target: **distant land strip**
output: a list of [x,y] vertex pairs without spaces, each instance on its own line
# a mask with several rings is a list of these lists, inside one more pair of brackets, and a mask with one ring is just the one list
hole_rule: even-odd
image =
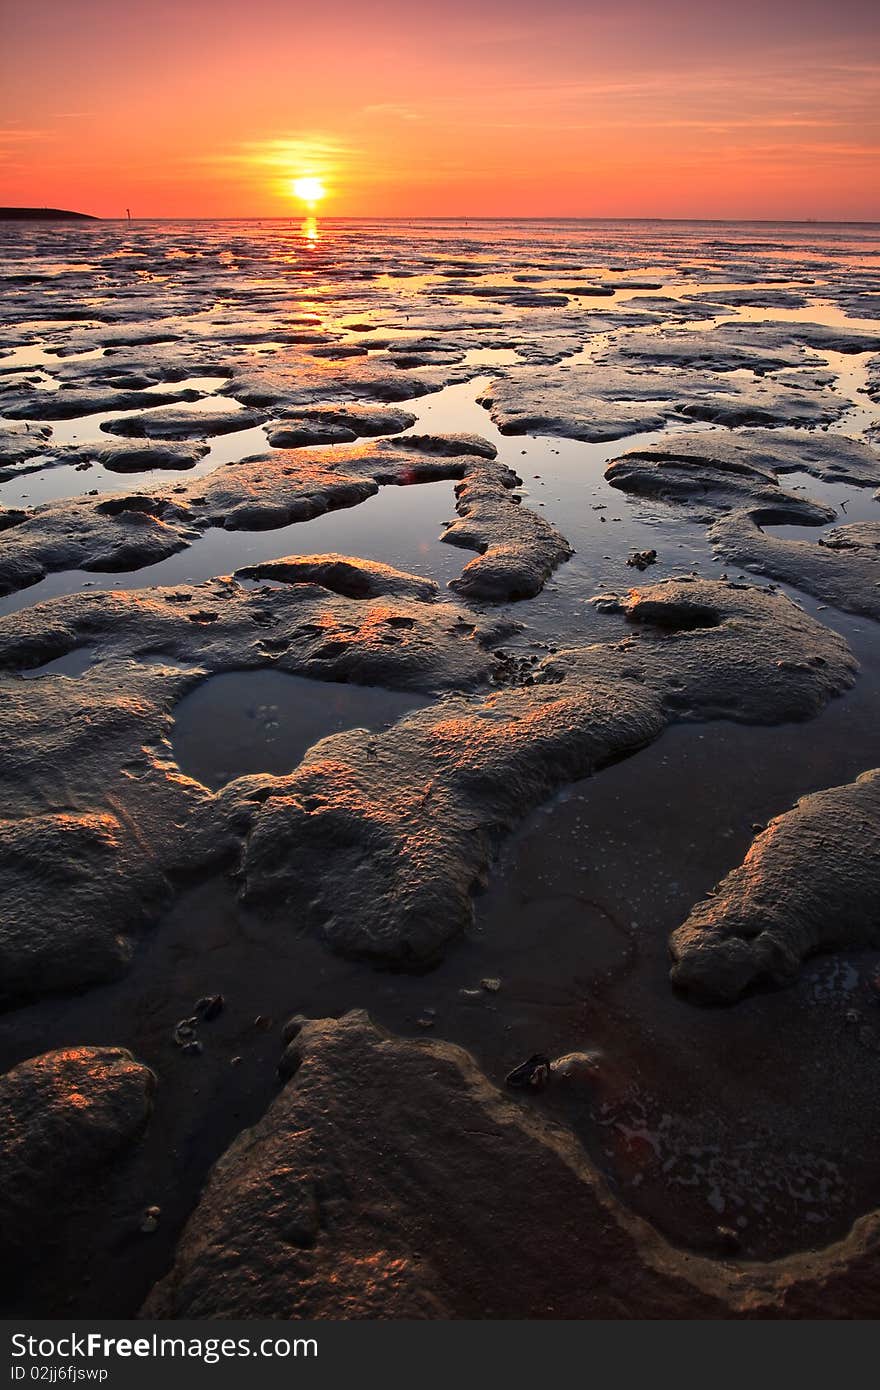
[[22,207],[0,207],[0,220],[99,220],[91,215],[74,211],[52,208]]

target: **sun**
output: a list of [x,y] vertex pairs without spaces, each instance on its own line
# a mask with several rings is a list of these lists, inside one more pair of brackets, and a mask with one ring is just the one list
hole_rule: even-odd
[[324,198],[326,190],[321,180],[310,175],[292,180],[291,185],[291,191],[294,196],[310,206],[314,206]]

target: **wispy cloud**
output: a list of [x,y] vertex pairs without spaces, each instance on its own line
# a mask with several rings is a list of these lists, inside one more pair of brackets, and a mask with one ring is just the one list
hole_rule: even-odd
[[0,129],[0,165],[8,174],[15,170],[26,168],[32,150],[41,143],[52,139],[53,132],[41,129],[13,126]]
[[38,140],[52,138],[54,132],[43,129],[31,129],[14,126],[6,128],[0,128],[0,144],[11,144],[32,142]]
[[302,134],[298,135],[275,135],[263,138],[238,142],[228,150],[195,156],[192,162],[215,166],[277,169],[296,174],[325,174],[328,169],[356,158],[362,152],[346,140],[324,134]]
[[222,175],[227,183],[243,186],[265,185],[268,177],[278,194],[287,194],[291,179],[307,176],[320,178],[329,189],[353,188],[372,184],[383,177],[382,162],[375,152],[347,137],[319,133],[278,133],[238,142],[226,149],[187,157],[181,160],[180,165],[190,170],[192,177],[210,179]]
[[409,106],[390,103],[380,103],[363,107],[363,115],[370,117],[384,117],[408,121],[415,121],[423,119],[421,113]]
[[[583,80],[522,82],[512,85],[506,80],[447,90],[442,100],[425,109],[432,119],[450,127],[480,121],[482,128],[528,129],[631,128],[702,128],[709,132],[744,128],[789,129],[830,128],[859,123],[869,125],[880,122],[880,65],[871,62],[857,63],[812,57],[795,68],[782,62],[767,61],[744,68],[739,64],[714,64],[692,69],[633,72],[622,78],[589,77]],[[498,120],[498,111],[517,112],[513,120]]]

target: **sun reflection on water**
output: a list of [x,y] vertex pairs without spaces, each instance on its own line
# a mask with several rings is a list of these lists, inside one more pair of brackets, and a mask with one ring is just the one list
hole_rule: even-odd
[[308,216],[303,221],[300,228],[306,248],[311,250],[315,249],[320,239],[320,232],[317,218],[313,216]]

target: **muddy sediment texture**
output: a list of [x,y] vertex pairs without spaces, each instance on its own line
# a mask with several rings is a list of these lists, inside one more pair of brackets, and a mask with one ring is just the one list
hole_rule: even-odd
[[[3,787],[0,954],[3,1003],[112,978],[128,967],[136,939],[171,900],[171,876],[233,861],[262,792],[237,783],[217,796],[177,771],[167,739],[175,703],[211,672],[268,667],[301,675],[432,692],[486,682],[497,665],[489,650],[510,624],[467,623],[451,605],[388,596],[372,601],[346,598],[312,581],[260,592],[229,581],[185,589],[75,595],[10,616],[3,624],[0,722],[5,750],[0,777]],[[76,681],[50,675],[23,682],[8,672],[35,667],[89,644],[99,644],[100,660]],[[384,576],[380,565],[367,585],[406,589],[409,576]]]
[[34,1244],[45,1236],[47,1227],[69,1215],[69,1210],[100,1184],[103,1171],[137,1141],[149,1118],[155,1086],[155,1075],[121,1048],[78,1047],[43,1054],[17,1066],[0,1078],[0,1245],[5,1260],[34,1258]]
[[800,470],[826,482],[873,488],[880,479],[880,452],[864,441],[835,434],[805,434],[789,430],[712,430],[698,433],[673,432],[667,440],[622,455],[608,464],[606,481],[622,491],[676,505],[693,517],[712,522],[708,535],[718,556],[729,564],[735,564],[806,591],[844,611],[872,617],[880,617],[880,524],[873,522],[848,523],[825,532],[813,540],[775,536],[767,528],[781,524],[819,526],[836,518],[835,509],[784,490],[778,477]]
[[[876,531],[870,497],[842,487],[878,488],[876,330],[796,318],[877,314],[876,276],[855,271],[852,250],[789,228],[751,242],[736,233],[500,229],[419,235],[327,228],[306,247],[294,228],[93,227],[89,233],[17,231],[0,308],[0,588],[9,604],[81,586],[0,621],[0,968],[9,1124],[31,1186],[13,1166],[15,1278],[34,1229],[44,1265],[15,1291],[26,1312],[65,1307],[84,1259],[97,1269],[77,1308],[131,1313],[162,1270],[181,1219],[193,1216],[150,1311],[333,1316],[863,1316],[878,1308],[876,1212],[824,1252],[757,1266],[750,1259],[825,1241],[878,1200],[865,1110],[878,1043],[870,959],[846,951],[874,939],[860,892],[875,857],[868,789],[836,788],[842,803],[798,833],[768,829],[765,887],[774,924],[734,938],[762,960],[744,988],[790,979],[804,951],[841,948],[841,957],[810,966],[786,996],[744,998],[737,1010],[696,1010],[665,982],[665,937],[745,851],[754,815],[767,822],[805,791],[813,716],[827,786],[878,762],[845,746],[849,720],[870,746],[870,625],[827,614],[864,658],[863,680],[843,703],[859,669],[847,643],[771,588],[724,581],[740,562],[850,611],[877,616]],[[334,733],[299,756],[305,739],[216,792],[183,773],[185,699],[216,675],[243,671],[348,683],[345,708],[358,710],[358,683],[430,699],[391,728]],[[507,836],[542,805],[528,899],[487,920],[475,903]],[[489,1085],[550,1036],[554,1055],[589,1048],[591,1066],[522,1104]],[[293,1081],[220,1163],[194,1211],[200,1177],[274,1093],[275,1021],[293,1007],[333,1017],[307,1026],[282,1062]],[[730,921],[753,927],[766,902],[738,887],[680,957],[714,961]],[[226,989],[229,1006],[186,1056],[173,1026],[207,990]],[[14,1065],[49,1048],[96,1040],[123,1043],[160,1075],[155,1126],[143,1130],[152,1077],[118,1050],[83,1048]],[[301,682],[232,676],[203,694],[292,686],[281,716],[296,735]],[[455,517],[436,538],[432,493],[401,495],[400,487],[443,479],[455,485]],[[400,1034],[436,1026],[447,1042],[401,1041],[344,1011],[367,1004]],[[679,577],[629,592],[628,551],[656,553],[657,573]],[[157,572],[205,576],[218,553],[234,575],[150,589]],[[94,575],[143,571],[142,591],[108,592]],[[827,850],[856,816],[839,859],[862,858],[842,883]],[[731,1258],[688,1257],[623,1207],[626,1201],[688,1248]],[[375,504],[288,537],[283,529],[377,497]],[[712,524],[719,582],[680,577],[710,564],[703,526]],[[642,877],[669,894],[658,939]],[[786,729],[674,729],[669,725],[717,719]],[[561,871],[560,823],[586,827]],[[549,436],[501,443],[474,402],[479,395],[503,434]],[[159,1200],[162,1229],[142,1236],[144,1207]],[[784,523],[813,526],[804,542],[770,534]],[[817,924],[805,892],[814,879],[827,911]],[[600,443],[650,431],[626,455]],[[277,707],[240,710],[268,732]],[[790,1047],[764,1050],[779,1016]],[[784,941],[765,971],[767,935]]]
[[56,456],[57,463],[97,464],[111,472],[126,473],[142,472],[157,469],[173,471],[193,468],[208,453],[208,444],[201,442],[167,442],[133,439],[127,442],[85,445],[60,451]]
[[324,443],[339,443],[354,442],[357,438],[391,434],[410,428],[416,423],[416,416],[410,412],[399,408],[372,406],[361,406],[354,403],[347,406],[318,405],[303,408],[294,414],[281,416],[277,423],[267,428],[268,441],[272,447],[292,448]]
[[258,1125],[242,1133],[211,1173],[206,1190],[181,1238],[173,1268],[151,1293],[141,1313],[145,1317],[526,1318],[652,1318],[870,1316],[876,1311],[876,1262],[880,1232],[876,1216],[861,1220],[847,1239],[824,1251],[759,1266],[684,1255],[618,1203],[572,1134],[549,1122],[535,1102],[521,1103],[495,1090],[465,1051],[444,1042],[405,1041],[383,1033],[361,1012],[305,1024],[289,1047],[284,1071],[296,1073]]
[[809,718],[854,682],[858,667],[844,640],[804,613],[789,598],[743,583],[682,578],[633,590],[625,599],[598,598],[599,607],[621,610],[633,624],[633,635],[617,643],[564,651],[547,659],[547,671],[586,677],[601,671],[608,678],[638,682],[656,694],[669,718],[706,720],[719,718],[761,724]]
[[253,531],[276,529],[364,501],[383,485],[405,486],[438,479],[464,480],[457,503],[466,525],[446,535],[456,543],[481,552],[481,558],[468,567],[461,582],[466,593],[495,600],[533,596],[571,549],[552,525],[515,502],[510,493],[521,481],[510,468],[496,460],[494,447],[476,436],[412,436],[334,450],[332,456],[300,450],[276,450],[177,486],[166,493],[108,494],[49,503],[33,509],[0,511],[0,529],[5,532],[0,568],[0,592],[6,593],[37,583],[49,572],[74,569],[116,572],[144,568],[195,543],[208,528]]
[[[181,409],[170,405],[158,409],[124,415],[106,422],[100,427],[110,434],[131,438],[145,438],[153,440],[196,440],[252,428],[265,420],[265,413],[249,410],[218,409],[211,412]],[[143,400],[139,398],[137,405],[143,407]]]
[[573,549],[556,528],[538,513],[522,505],[519,498],[511,493],[511,476],[494,469],[471,469],[463,481],[456,486],[456,510],[459,518],[443,532],[443,541],[481,552],[478,557],[466,565],[459,579],[452,581],[450,586],[467,599],[479,602],[497,602],[530,598],[538,594],[553,571],[573,554]]
[[453,381],[467,379],[468,371],[452,366],[406,371],[383,359],[360,357],[347,361],[344,366],[310,357],[306,361],[299,355],[282,363],[268,365],[260,361],[234,371],[227,393],[248,408],[279,408],[286,414],[317,405],[373,402],[387,404],[406,402],[434,392]]
[[[169,845],[158,837],[152,845],[146,837],[158,830],[156,813],[138,830],[110,808],[103,810],[58,809],[11,817],[0,822],[0,850],[3,860],[0,884],[3,918],[0,934],[0,1006],[9,1006],[36,995],[74,989],[116,977],[129,966],[136,937],[171,903],[171,885],[162,871],[163,848],[167,857]],[[96,731],[106,755],[111,741],[103,727]],[[44,754],[52,748],[52,740],[41,741]],[[75,717],[84,713],[74,705],[71,714]],[[134,738],[128,738],[126,750],[134,747]]]
[[[488,679],[494,664],[489,648],[514,627],[509,619],[465,613],[455,605],[429,602],[437,589],[429,582],[379,564],[342,557],[294,557],[247,568],[242,573],[270,572],[284,584],[247,587],[230,578],[150,590],[100,591],[67,595],[6,616],[0,628],[0,669],[9,674],[39,667],[81,647],[97,644],[95,675],[123,663],[120,680],[148,679],[150,671],[138,670],[138,663],[167,664],[160,680],[173,680],[175,667],[197,668],[208,672],[273,665],[295,674],[428,691],[470,688]],[[50,701],[50,681],[38,687],[15,684],[23,700],[36,693],[41,703]],[[88,676],[74,685],[55,686],[60,701],[88,688]]]
[[[141,391],[110,390],[97,388],[83,391],[62,388],[55,392],[7,391],[0,394],[0,405],[3,415],[12,420],[54,421],[113,412],[135,412],[143,409],[146,399]],[[184,419],[191,422],[200,418],[199,414],[173,411],[174,405],[199,399],[201,393],[189,390],[177,391],[154,392],[148,400],[157,407],[168,407],[168,413],[158,412],[158,419]],[[113,422],[115,433],[139,435],[145,432],[137,423],[142,417],[127,416],[124,421]]]
[[[0,714],[10,751],[3,763],[7,849],[0,878],[5,913],[0,943],[6,1001],[107,979],[128,968],[134,942],[170,898],[174,874],[229,867],[239,876],[245,898],[317,933],[338,951],[403,962],[432,958],[472,920],[472,891],[484,881],[497,839],[553,791],[655,738],[670,719],[727,717],[758,722],[809,717],[853,682],[856,665],[845,643],[781,597],[732,584],[682,580],[636,591],[624,607],[634,626],[631,638],[547,657],[524,684],[481,696],[451,695],[371,738],[356,730],[320,741],[288,777],[241,777],[215,795],[177,771],[168,740],[173,707],[208,672],[273,666],[295,674],[432,692],[485,684],[501,668],[490,652],[510,624],[470,623],[450,605],[406,598],[351,599],[307,582],[254,592],[231,580],[185,589],[70,596],[11,616],[3,623],[0,668],[32,668],[100,639],[102,659],[74,683],[54,675],[32,682],[6,676]],[[410,578],[367,569],[371,586],[405,586]],[[340,869],[331,882],[324,871],[328,854]]]
[[[632,450],[611,461],[604,475],[613,488],[687,508],[690,515],[707,520],[732,509],[760,511],[768,522],[809,525],[819,525],[835,517],[834,509],[785,490],[779,483],[779,475],[800,470],[827,482],[875,487],[880,480],[880,452],[865,442],[843,436],[784,430],[739,430],[715,429],[701,432],[671,431],[668,438],[641,449]],[[751,555],[740,563],[751,562]],[[739,558],[731,552],[727,558]]]
[[506,377],[495,380],[479,398],[503,435],[534,433],[588,441],[611,440],[635,433],[662,428],[667,422],[691,418],[730,426],[767,425],[814,425],[836,420],[846,408],[843,398],[826,388],[800,389],[770,377],[733,378],[728,373],[702,373],[695,370],[631,367],[599,363],[571,370],[564,376],[511,368]]
[[764,476],[801,470],[824,481],[876,487],[880,484],[880,450],[861,440],[844,435],[783,429],[741,429],[736,431],[718,428],[698,431],[676,430],[665,439],[642,449],[627,452],[613,461],[606,476],[614,483],[613,471],[621,464],[655,464],[659,469],[664,463],[701,465],[735,474]]
[[[376,598],[383,596],[428,600],[435,599],[439,586],[432,580],[399,571],[378,562],[363,562],[341,555],[309,555],[272,560],[242,567],[235,572],[235,579],[268,580],[278,583],[299,584],[314,584],[345,597],[357,599]],[[406,626],[408,621],[404,618],[397,626]]]
[[804,797],[793,809],[776,818],[754,842],[744,862],[719,883],[711,897],[698,904],[670,939],[673,983],[698,998],[718,1003],[735,1001],[748,987],[758,983],[787,984],[795,978],[804,959],[820,951],[880,945],[877,880],[880,869],[880,770],[872,770],[854,782]]
[[762,528],[788,518],[776,511],[757,508],[735,511],[721,518],[710,528],[709,537],[718,554],[725,559],[801,589],[844,611],[880,619],[880,522],[853,523],[833,528],[814,541],[803,541],[775,536]]
[[26,423],[3,419],[0,425],[0,483],[13,476],[28,461],[39,457],[46,448],[46,442],[50,436],[49,426],[32,425],[28,427]]
[[[314,747],[287,783],[278,783],[253,822],[241,863],[245,900],[282,909],[291,921],[311,924],[336,950],[390,959],[429,958],[471,921],[473,892],[485,879],[496,838],[553,791],[655,738],[670,719],[730,718],[758,723],[810,717],[853,682],[856,666],[844,642],[783,598],[743,586],[706,581],[678,581],[635,592],[623,606],[634,627],[633,635],[616,644],[599,644],[550,656],[535,668],[536,684],[468,702],[452,699],[409,716],[367,745],[355,734],[341,734]],[[317,870],[331,852],[346,869],[331,886]]]
[[853,328],[833,328],[816,323],[767,321],[759,323],[723,323],[715,327],[689,331],[669,330],[661,336],[640,331],[624,332],[617,336],[609,361],[633,359],[638,363],[702,369],[722,373],[744,369],[760,374],[782,369],[806,367],[815,372],[820,363],[804,349],[813,349],[820,355],[824,350],[855,354],[878,350],[880,338],[877,334]]
[[611,462],[604,474],[610,485],[627,493],[685,506],[699,518],[711,518],[717,512],[748,504],[762,507],[767,513],[794,524],[820,524],[832,520],[835,514],[833,509],[800,497],[780,487],[775,473],[754,463],[676,452],[674,437],[665,451],[658,448],[643,453],[633,452]]
[[[431,960],[472,921],[472,893],[485,880],[497,837],[511,829],[526,812],[564,784],[587,775],[609,758],[633,751],[658,735],[664,724],[655,700],[638,686],[598,680],[542,685],[498,692],[479,701],[452,698],[400,720],[392,730],[366,741],[358,732],[338,734],[313,746],[294,775],[276,783],[251,824],[240,867],[245,902],[280,912],[291,924],[317,931],[336,951],[401,963]],[[329,882],[322,866],[332,857],[339,873]]]
[[0,530],[3,534],[3,553],[0,557],[0,592],[6,594],[38,583],[47,573],[73,569],[102,572],[122,572],[149,566],[181,550],[200,536],[186,512],[168,498],[151,494],[107,495],[97,498],[82,498],[50,503],[32,510],[16,509],[0,510]]
[[632,399],[637,387],[621,381],[608,397],[598,395],[593,373],[584,371],[577,374],[573,371],[566,377],[511,371],[507,377],[495,379],[479,398],[499,431],[506,435],[536,434],[588,441],[611,440],[644,431],[663,428],[674,408],[657,403],[654,396],[663,390],[657,383],[646,401]]

